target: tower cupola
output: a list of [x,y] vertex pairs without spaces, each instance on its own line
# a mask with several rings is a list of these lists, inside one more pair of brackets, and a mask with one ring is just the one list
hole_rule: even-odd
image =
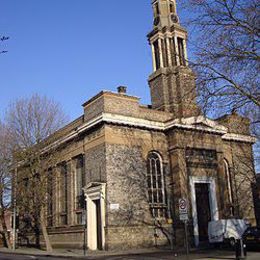
[[178,24],[179,23],[179,19],[177,13],[176,5],[176,1],[174,0],[152,0],[153,9],[154,13],[154,27],[158,27],[171,26],[174,24]]
[[176,66],[188,66],[187,57],[186,45],[187,37],[187,33],[185,29],[180,26],[176,6],[176,0],[152,0],[153,11],[154,13],[153,31],[148,35],[148,39],[150,44],[152,48],[153,64],[153,70],[155,71],[161,68]]
[[186,41],[187,43],[187,32],[180,24],[176,6],[176,0],[152,0],[152,5],[154,17],[153,24],[153,30],[148,35],[148,39],[152,49],[153,71],[149,78],[149,82],[152,100],[152,107],[155,109],[171,112],[173,113],[175,117],[187,117],[197,115],[199,112],[196,101],[196,95],[195,76],[191,69],[189,68],[188,63]]

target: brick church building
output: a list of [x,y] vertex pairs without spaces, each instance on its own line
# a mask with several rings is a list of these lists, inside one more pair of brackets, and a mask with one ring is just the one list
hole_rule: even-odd
[[[176,0],[152,0],[154,16],[153,28],[148,37],[152,52],[153,72],[148,78],[152,103],[148,106],[141,105],[138,98],[127,93],[126,87],[119,87],[117,92],[102,91],[83,104],[84,114],[54,135],[59,136],[55,144],[59,147],[60,162],[54,166],[50,165],[50,173],[57,182],[53,187],[46,212],[49,236],[53,247],[81,248],[83,244],[83,236],[84,224],[86,219],[86,244],[89,250],[144,247],[167,244],[183,244],[184,228],[179,218],[178,200],[184,197],[188,202],[189,229],[190,243],[196,246],[207,240],[207,226],[209,221],[228,218],[244,218],[253,223],[255,222],[251,183],[255,177],[252,146],[255,141],[249,132],[250,121],[234,113],[214,120],[205,117],[201,112],[196,100],[195,76],[188,63],[186,43],[187,39],[187,31],[181,26],[176,10]],[[83,189],[86,203],[86,213],[80,199]]]

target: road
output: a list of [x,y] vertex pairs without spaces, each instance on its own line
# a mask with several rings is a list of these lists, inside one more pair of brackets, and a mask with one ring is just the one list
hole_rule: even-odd
[[[91,256],[83,257],[74,257],[76,258],[70,257],[67,258],[63,257],[42,256],[26,255],[22,255],[14,254],[0,253],[0,260],[53,260],[76,259],[82,259],[95,260],[93,259],[102,260],[121,260],[119,259],[128,260],[157,260],[155,259],[162,260],[166,259],[179,260],[187,260],[186,256],[176,256],[170,252],[165,252],[161,253],[155,253],[139,254],[125,255],[119,256],[121,255],[111,256],[95,256],[89,257]],[[198,260],[212,260],[235,259],[234,253],[229,251],[219,251],[215,252],[211,251],[204,251],[206,252],[201,252],[193,254],[189,257],[189,260],[197,259]],[[260,252],[249,252],[248,255],[247,260],[260,260]]]

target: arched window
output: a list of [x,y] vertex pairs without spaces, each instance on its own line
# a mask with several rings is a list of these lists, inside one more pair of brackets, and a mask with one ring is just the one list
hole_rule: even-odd
[[181,66],[186,66],[185,54],[184,47],[184,39],[183,39],[179,37],[177,37],[178,48],[179,56],[179,61]]
[[160,14],[159,4],[157,2],[155,5],[155,16],[161,15]]
[[157,39],[153,44],[154,50],[155,63],[156,69],[157,70],[161,67],[160,52],[159,47],[159,43]]
[[228,194],[229,204],[231,205],[230,212],[232,216],[234,214],[233,209],[233,199],[232,182],[231,175],[229,165],[226,159],[225,161],[224,159],[225,174],[227,186],[227,190]]
[[175,11],[174,4],[172,3],[170,3],[170,13],[174,13]]
[[166,213],[166,208],[165,189],[164,178],[162,160],[159,154],[155,152],[151,152],[148,156],[147,167],[147,180],[148,190],[149,202],[152,215],[155,218],[165,217]]

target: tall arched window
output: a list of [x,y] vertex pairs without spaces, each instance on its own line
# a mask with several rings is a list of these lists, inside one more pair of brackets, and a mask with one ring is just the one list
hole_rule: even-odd
[[170,13],[174,13],[175,12],[175,8],[173,3],[170,3]]
[[166,213],[166,207],[165,188],[164,177],[162,161],[161,157],[158,153],[154,152],[150,152],[148,156],[147,167],[147,178],[148,190],[149,202],[152,215],[155,218],[165,217]]
[[159,5],[160,4],[156,3],[154,8],[155,10],[155,16],[158,16],[160,13]]
[[235,214],[234,213],[233,206],[233,199],[232,182],[231,175],[229,165],[226,159],[225,161],[224,159],[225,174],[227,186],[227,190],[228,194],[229,204],[231,205],[230,210],[231,215]]

